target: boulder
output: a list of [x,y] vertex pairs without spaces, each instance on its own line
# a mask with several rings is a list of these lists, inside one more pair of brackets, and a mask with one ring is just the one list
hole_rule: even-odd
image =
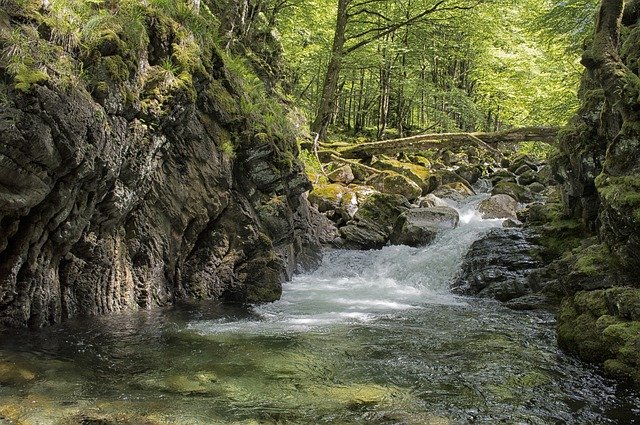
[[469,165],[465,164],[460,166],[455,172],[457,174],[467,181],[472,185],[476,183],[483,173],[482,167],[478,165]]
[[515,183],[516,181],[516,175],[513,173],[509,171],[504,169],[500,169],[491,174],[490,179],[492,183],[495,187],[498,183],[502,181],[511,182]]
[[419,246],[428,244],[432,242],[441,230],[455,228],[459,221],[459,217],[458,213],[455,209],[448,207],[433,207],[429,208],[417,208],[406,211],[398,217],[393,229],[390,240],[393,245],[400,245]]
[[311,204],[317,207],[320,212],[325,212],[331,210],[335,210],[339,209],[342,202],[342,198],[347,194],[351,192],[347,187],[336,183],[330,184],[319,184],[315,186],[308,196],[308,199]]
[[517,180],[518,184],[525,186],[535,182],[539,179],[538,178],[537,173],[533,170],[529,170],[517,176]]
[[533,195],[530,190],[525,187],[520,186],[516,183],[504,181],[500,181],[500,182],[496,184],[492,190],[491,195],[503,194],[508,195],[517,200],[518,202],[525,203],[533,201]]
[[432,194],[440,198],[449,199],[459,202],[470,196],[472,196],[476,193],[470,187],[460,182],[451,183],[445,184],[437,188]]
[[399,216],[411,206],[405,197],[395,194],[375,193],[365,198],[361,204],[353,219],[344,226],[340,228],[340,234],[343,240],[343,245],[346,248],[361,249],[377,249],[383,247],[388,241],[392,231],[394,224]]
[[428,168],[421,165],[385,158],[386,159],[381,159],[373,163],[372,166],[377,169],[396,172],[406,177],[418,185],[424,192],[428,191],[430,187],[429,178],[431,174]]
[[337,183],[348,184],[352,182],[355,178],[352,169],[349,165],[344,165],[335,169],[328,174],[327,175],[328,180],[333,183]]
[[417,203],[420,208],[439,207],[448,207],[449,205],[443,200],[432,193],[420,198],[419,198]]
[[503,194],[498,194],[492,196],[489,198],[480,202],[478,209],[484,219],[510,219],[517,220],[516,210],[518,202],[513,198],[511,196]]
[[506,301],[536,292],[540,289],[536,280],[532,278],[533,272],[541,266],[536,255],[537,246],[529,241],[529,236],[522,229],[506,228],[498,228],[492,230],[483,238],[473,243],[463,261],[461,274],[453,285],[454,292]]
[[410,201],[413,201],[419,197],[422,193],[422,189],[417,184],[407,177],[392,171],[385,171],[381,173],[373,176],[367,180],[367,183],[382,193],[395,194],[401,195]]

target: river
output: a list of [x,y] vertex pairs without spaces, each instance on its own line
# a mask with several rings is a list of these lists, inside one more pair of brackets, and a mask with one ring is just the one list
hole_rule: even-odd
[[0,423],[43,424],[111,424],[224,424],[228,423],[337,424],[617,424],[640,423],[640,397],[637,393],[601,376],[598,370],[563,353],[556,345],[553,314],[545,311],[515,312],[496,302],[453,295],[448,289],[469,246],[484,232],[501,224],[499,220],[480,220],[472,202],[460,208],[461,226],[443,233],[430,247],[389,246],[377,251],[327,251],[320,269],[299,275],[285,285],[282,300],[262,306],[234,307],[212,302],[73,321],[37,332],[4,333],[0,342]]

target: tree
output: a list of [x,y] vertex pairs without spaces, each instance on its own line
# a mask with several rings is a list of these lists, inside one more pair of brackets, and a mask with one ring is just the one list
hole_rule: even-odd
[[[326,139],[326,134],[335,106],[338,83],[344,57],[350,53],[393,33],[399,29],[416,23],[437,12],[456,10],[468,10],[479,4],[481,0],[465,5],[460,4],[454,0],[439,0],[434,3],[429,1],[427,6],[419,12],[405,15],[404,19],[395,20],[374,9],[384,0],[338,0],[334,37],[329,61],[325,75],[318,109],[311,129],[318,134],[321,140]],[[371,24],[369,27],[352,36],[348,37],[347,32],[349,21],[357,17],[363,17],[362,21]],[[347,41],[352,41],[352,45],[346,46]]]

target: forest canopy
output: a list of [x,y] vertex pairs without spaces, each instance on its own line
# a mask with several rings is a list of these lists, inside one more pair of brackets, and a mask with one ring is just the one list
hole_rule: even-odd
[[476,0],[273,0],[268,17],[280,32],[288,66],[286,88],[295,103],[301,107],[315,131],[323,133],[328,129],[379,138],[411,134],[421,131],[495,131],[515,126],[564,124],[577,108],[576,93],[582,69],[579,58],[584,38],[590,33],[597,4],[596,0]]

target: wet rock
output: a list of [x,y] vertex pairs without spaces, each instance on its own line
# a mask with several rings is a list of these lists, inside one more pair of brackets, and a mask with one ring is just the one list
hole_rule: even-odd
[[454,172],[460,176],[472,185],[476,183],[483,173],[482,167],[478,165],[468,165],[464,164],[466,165],[462,165]]
[[481,239],[473,243],[463,262],[461,272],[453,286],[455,292],[506,301],[536,292],[541,289],[535,280],[530,278],[533,271],[541,266],[535,253],[536,247],[528,241],[525,232],[520,229],[497,228],[492,230]]
[[36,374],[27,368],[18,364],[12,362],[2,361],[0,364],[0,385],[22,385],[35,380]]
[[431,175],[429,185],[430,183],[429,190],[431,192],[435,190],[440,186],[452,183],[461,183],[471,189],[471,185],[464,178],[457,174],[453,171],[445,169],[440,169],[442,170],[438,170]]
[[517,310],[521,311],[526,310],[547,309],[551,306],[554,305],[554,301],[549,299],[549,297],[542,293],[536,293],[514,298],[506,302],[505,301],[505,306],[513,310]]
[[432,242],[441,230],[455,228],[459,220],[459,215],[455,209],[448,207],[433,207],[429,208],[418,208],[409,210],[400,215],[394,226],[393,231],[391,235],[390,242],[395,245],[421,246],[426,245]]
[[383,193],[401,195],[410,201],[413,201],[422,195],[422,189],[417,184],[407,177],[392,171],[385,171],[368,179],[367,184],[372,186],[379,191]]
[[449,205],[443,200],[432,193],[418,199],[418,205],[420,208],[439,207],[448,207]]
[[518,203],[515,199],[508,195],[500,194],[492,196],[489,198],[480,202],[478,206],[478,209],[484,219],[517,219],[516,211]]
[[518,228],[523,226],[523,223],[517,219],[507,219],[502,223],[502,227],[509,228]]
[[400,195],[379,193],[375,193],[366,198],[360,206],[353,219],[347,225],[340,228],[340,233],[343,240],[345,248],[362,249],[375,249],[380,248],[387,243],[392,232],[393,226],[397,219],[402,213],[410,208],[410,204],[406,198]]
[[517,176],[513,173],[507,170],[501,169],[491,174],[490,179],[492,183],[493,186],[497,185],[498,183],[503,181],[515,183],[516,182],[516,178]]
[[330,182],[335,183],[350,184],[355,178],[352,169],[349,165],[344,165],[335,169],[327,174],[327,178]]

